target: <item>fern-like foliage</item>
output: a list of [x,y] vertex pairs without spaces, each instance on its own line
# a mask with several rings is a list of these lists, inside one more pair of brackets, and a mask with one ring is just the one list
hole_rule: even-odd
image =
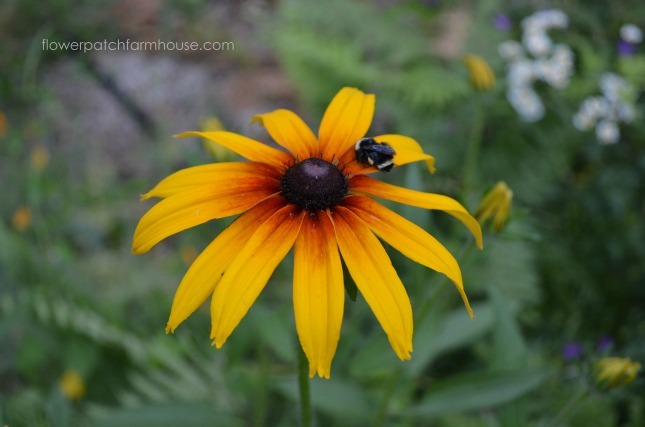
[[[286,1],[280,8],[276,30],[272,35],[279,57],[293,81],[301,88],[305,100],[319,109],[323,108],[330,96],[342,86],[353,85],[387,94],[414,107],[438,108],[470,92],[465,73],[455,72],[457,68],[434,59],[430,42],[424,34],[424,22],[416,15],[412,14],[403,6],[393,6],[388,9],[380,9],[358,2],[342,2],[335,0],[327,3]],[[344,19],[337,19],[337,12],[342,9]]]

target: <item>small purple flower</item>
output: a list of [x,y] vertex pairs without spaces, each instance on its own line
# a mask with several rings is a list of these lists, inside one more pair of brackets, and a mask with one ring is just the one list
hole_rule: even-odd
[[577,359],[581,358],[583,354],[583,348],[582,344],[576,342],[566,343],[562,350],[562,356],[564,360],[568,362]]
[[635,45],[621,39],[617,42],[616,48],[618,55],[622,57],[626,57],[633,56],[636,52],[636,47]]
[[508,16],[502,13],[499,13],[494,16],[493,21],[494,27],[501,31],[502,31],[506,32],[511,30],[512,26],[512,22]]
[[608,335],[604,335],[599,339],[597,344],[597,348],[599,352],[603,353],[609,350],[614,346],[614,342],[612,338]]

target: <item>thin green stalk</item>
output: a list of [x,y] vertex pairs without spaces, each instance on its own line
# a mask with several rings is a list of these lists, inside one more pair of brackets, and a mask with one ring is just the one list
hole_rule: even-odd
[[266,345],[263,344],[258,347],[259,370],[257,392],[254,397],[253,406],[253,426],[259,427],[266,425],[267,416],[269,407],[268,385],[269,377],[269,355]]
[[562,409],[558,413],[554,419],[551,425],[555,427],[559,426],[567,420],[570,416],[574,414],[577,408],[585,399],[589,394],[587,387],[585,387],[572,396]]
[[300,399],[300,409],[301,427],[311,427],[311,410],[310,391],[309,374],[308,361],[304,352],[300,346],[298,346],[298,379]]
[[[394,372],[388,383],[383,397],[379,406],[378,412],[374,422],[374,427],[380,427],[384,425],[387,419],[388,413],[389,403],[400,380],[404,373],[404,365],[402,364]],[[418,313],[414,320],[415,324],[420,324],[425,318],[437,302],[440,296],[445,290],[449,288],[447,279],[444,275],[442,278],[438,279],[437,284],[432,294],[426,301]],[[473,242],[468,242],[459,252],[458,258],[464,260],[472,253]]]
[[385,393],[380,405],[377,416],[374,423],[374,427],[380,427],[384,425],[387,418],[388,412],[389,402],[393,395],[400,378],[403,373],[403,365],[400,365],[395,371],[389,382],[387,384],[387,388],[385,389]]

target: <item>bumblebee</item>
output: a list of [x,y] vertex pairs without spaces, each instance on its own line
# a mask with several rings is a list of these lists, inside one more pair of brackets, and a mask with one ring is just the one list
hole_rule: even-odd
[[375,166],[379,171],[388,172],[393,168],[395,151],[390,145],[384,142],[380,143],[369,137],[359,140],[355,145],[356,161],[367,166]]

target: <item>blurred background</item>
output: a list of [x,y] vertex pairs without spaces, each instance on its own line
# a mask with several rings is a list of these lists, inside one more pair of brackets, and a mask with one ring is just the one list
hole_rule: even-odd
[[[446,215],[393,204],[393,208],[431,232],[451,250],[460,263],[476,317],[471,321],[449,281],[386,248],[410,295],[415,313],[414,353],[411,362],[400,363],[361,296],[348,303],[331,380],[311,379],[315,426],[645,426],[645,383],[628,362],[608,380],[599,379],[599,362],[609,357],[645,361],[645,100],[642,93],[645,86],[645,4],[641,1],[436,0],[414,1],[206,1],[3,0],[0,11],[0,426],[288,426],[298,424],[297,346],[291,298],[292,260],[283,262],[252,309],[221,351],[210,346],[208,306],[202,307],[171,336],[163,333],[174,292],[191,261],[231,220],[214,221],[165,240],[144,257],[130,254],[131,238],[139,218],[152,204],[138,198],[169,173],[185,167],[236,158],[197,139],[174,140],[171,135],[188,130],[225,128],[270,143],[264,129],[248,123],[254,114],[281,108],[293,109],[316,131],[327,103],[342,86],[354,86],[378,96],[372,134],[398,133],[415,137],[437,161],[434,176],[420,163],[378,177],[397,184],[455,197],[474,213],[485,195],[501,180],[512,190],[512,208],[506,222],[483,221],[486,248],[479,252],[461,224]],[[71,50],[55,43],[118,41],[219,43],[220,50]]]

